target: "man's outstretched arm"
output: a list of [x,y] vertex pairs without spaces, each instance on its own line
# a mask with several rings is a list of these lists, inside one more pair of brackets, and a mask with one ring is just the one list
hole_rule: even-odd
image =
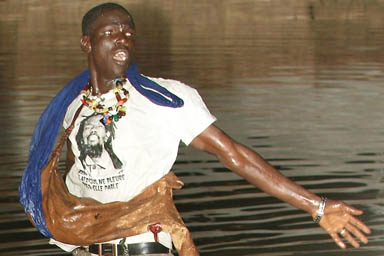
[[[191,145],[196,148],[217,156],[222,164],[234,172],[243,177],[251,183],[267,193],[311,214],[313,218],[317,218],[317,211],[322,201],[320,197],[310,192],[301,186],[293,182],[284,176],[268,163],[258,154],[254,151],[232,139],[222,131],[213,125],[211,125],[197,137],[192,141]],[[330,235],[339,247],[347,248],[339,233],[355,247],[360,247],[359,242],[354,238],[357,238],[364,243],[369,242],[364,233],[369,234],[370,230],[364,223],[357,219],[354,215],[359,215],[363,212],[340,201],[328,200],[325,207],[324,214],[319,223]]]

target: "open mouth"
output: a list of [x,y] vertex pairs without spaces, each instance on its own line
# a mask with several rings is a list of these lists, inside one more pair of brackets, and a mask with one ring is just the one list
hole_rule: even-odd
[[96,134],[90,134],[87,139],[88,143],[88,144],[93,145],[95,145],[99,143],[100,139],[100,137]]
[[128,52],[125,50],[118,50],[113,57],[114,60],[120,63],[125,63],[128,59]]

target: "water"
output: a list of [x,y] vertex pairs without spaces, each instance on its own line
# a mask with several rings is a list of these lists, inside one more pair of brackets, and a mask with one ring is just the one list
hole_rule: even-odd
[[[144,74],[178,79],[198,88],[212,112],[219,118],[217,125],[237,140],[254,149],[286,175],[314,192],[336,199],[341,199],[366,211],[361,219],[372,228],[369,244],[359,249],[340,250],[320,228],[313,224],[309,216],[263,193],[226,169],[212,156],[182,146],[174,170],[185,182],[185,187],[175,193],[176,204],[190,229],[202,255],[252,255],[279,256],[298,255],[327,256],[340,255],[379,256],[384,254],[383,206],[384,186],[383,151],[384,103],[383,99],[384,65],[383,55],[384,23],[382,17],[384,1],[340,0],[227,0],[195,1],[159,0],[130,0],[125,3],[135,17],[138,31],[137,62]],[[27,149],[34,125],[45,106],[61,87],[86,66],[86,60],[79,47],[80,22],[82,13],[100,1],[86,1],[0,0],[0,131],[0,255],[67,255],[51,245],[29,224],[18,202],[17,188],[20,177],[27,161]]]

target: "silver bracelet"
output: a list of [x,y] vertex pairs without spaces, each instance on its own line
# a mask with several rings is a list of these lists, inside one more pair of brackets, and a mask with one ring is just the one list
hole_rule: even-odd
[[319,223],[321,219],[324,214],[324,212],[326,204],[327,198],[325,197],[321,197],[321,200],[318,208],[316,212],[317,215],[315,219],[314,220],[315,223]]

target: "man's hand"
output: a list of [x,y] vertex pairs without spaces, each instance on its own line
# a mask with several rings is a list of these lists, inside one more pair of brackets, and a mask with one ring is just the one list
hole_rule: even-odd
[[354,216],[358,215],[362,215],[363,211],[352,207],[340,201],[328,200],[326,204],[325,211],[319,223],[321,227],[325,229],[330,235],[335,242],[340,248],[345,249],[346,245],[343,240],[343,238],[349,242],[352,246],[356,248],[360,247],[360,243],[357,239],[366,245],[368,243],[368,239],[365,234],[370,234],[370,229],[361,221]]
[[[198,149],[212,154],[216,156],[224,166],[248,180],[249,182],[271,195],[309,213],[313,213],[313,217],[317,217],[316,210],[321,205],[316,205],[320,198],[316,195],[290,180],[279,172],[254,151],[235,141],[218,128],[213,125],[211,125],[192,141],[191,145]],[[347,240],[355,247],[359,247],[360,245],[356,238],[365,243],[369,242],[365,234],[370,234],[370,229],[362,222],[354,216],[364,213],[362,211],[349,206],[339,201],[327,200],[324,213],[319,223],[331,236],[338,246],[344,249],[346,246],[342,239],[343,237]]]

